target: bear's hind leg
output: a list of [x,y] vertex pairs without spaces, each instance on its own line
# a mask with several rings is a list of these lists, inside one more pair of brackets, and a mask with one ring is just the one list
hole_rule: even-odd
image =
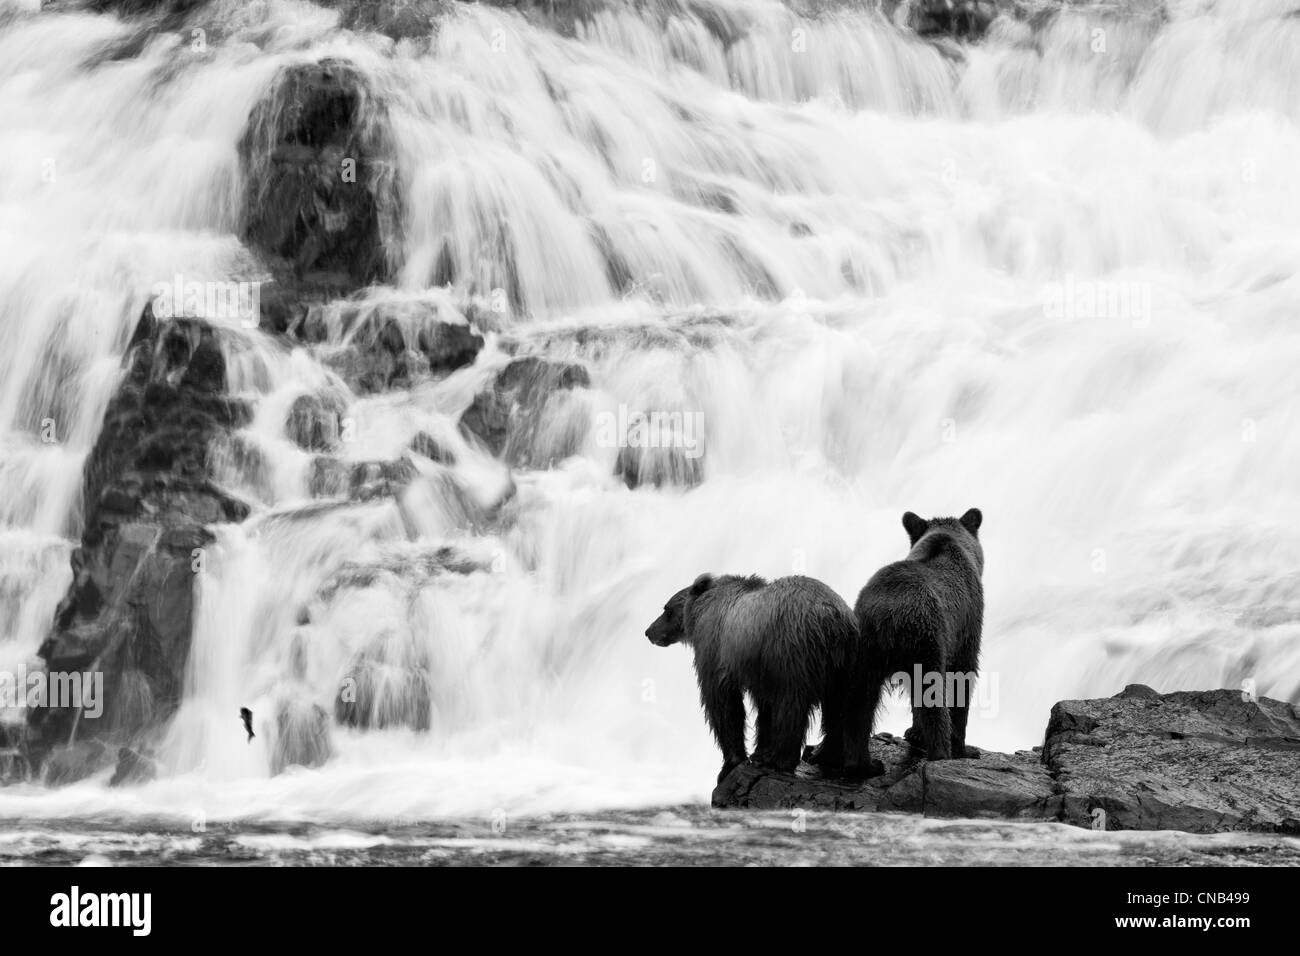
[[948,706],[922,706],[913,709],[913,730],[918,737],[921,748],[929,760],[951,759],[952,755],[952,726]]
[[756,711],[756,738],[754,751],[750,759],[754,764],[767,766],[771,763],[773,750],[772,727],[772,707],[765,701],[755,698],[754,702]]
[[846,697],[844,732],[843,775],[853,779],[864,779],[884,773],[884,767],[881,761],[872,759],[870,753],[870,740],[885,678],[874,670],[865,675]]
[[955,759],[979,757],[978,751],[966,745],[965,740],[967,723],[969,712],[969,703],[961,705],[955,705],[949,709],[951,732],[951,757]]
[[919,672],[920,680],[919,686],[914,678],[907,684],[912,697],[913,719],[912,726],[903,736],[913,747],[920,749],[929,760],[949,759],[952,755],[952,728],[947,691],[951,642],[942,628],[936,624],[932,626],[915,628],[909,637],[909,643],[913,652],[911,665],[903,673],[914,675]]
[[951,753],[953,758],[974,758],[979,756],[978,751],[966,746],[966,734],[970,705],[974,695],[976,682],[975,661],[967,654],[962,654],[953,662],[953,671],[946,675],[948,682],[948,692],[954,696],[950,702],[951,738]]
[[842,680],[836,679],[828,688],[821,706],[823,740],[814,747],[805,749],[804,758],[807,762],[827,770],[837,770],[843,766],[845,753],[844,737],[846,718],[846,698]]
[[759,703],[760,711],[767,709],[770,714],[768,721],[770,747],[765,750],[761,758],[756,755],[755,762],[781,772],[792,773],[797,767],[801,756],[813,705],[811,701],[788,696],[783,699]]

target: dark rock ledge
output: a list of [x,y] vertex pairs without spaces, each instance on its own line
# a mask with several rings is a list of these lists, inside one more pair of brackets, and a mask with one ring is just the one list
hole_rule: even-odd
[[210,441],[248,423],[248,407],[226,395],[225,362],[216,331],[200,319],[174,319],[159,323],[147,307],[135,331],[125,362],[126,372],[107,410],[99,438],[86,463],[83,490],[84,528],[81,543],[71,554],[73,580],[55,615],[54,627],[38,652],[50,673],[103,673],[103,715],[86,718],[78,707],[37,707],[30,712],[27,741],[32,766],[51,784],[73,782],[118,759],[121,779],[141,779],[149,759],[125,748],[147,746],[179,704],[192,633],[195,575],[202,565],[203,549],[213,541],[207,525],[244,520],[249,506],[223,492],[210,479],[207,456]]
[[1300,707],[1271,699],[1245,700],[1239,690],[1178,692],[1162,695],[1143,685],[1133,685],[1109,699],[1060,701],[1052,708],[1042,748],[1007,755],[983,751],[980,759],[929,762],[914,755],[905,740],[882,734],[873,738],[873,755],[883,760],[887,773],[859,785],[822,778],[815,768],[803,763],[796,774],[769,773],[747,764],[737,768],[713,791],[713,806],[764,809],[792,808],[908,812],[930,816],[1063,822],[1093,829],[1126,830],[1169,829],[1200,833],[1246,831],[1300,835]]

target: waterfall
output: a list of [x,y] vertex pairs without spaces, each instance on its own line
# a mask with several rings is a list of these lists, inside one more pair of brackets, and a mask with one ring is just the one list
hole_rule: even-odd
[[[907,552],[899,517],[983,511],[987,602],[981,704],[971,716],[971,742],[1002,751],[1038,744],[1050,704],[1146,682],[1162,691],[1255,684],[1260,694],[1300,702],[1300,421],[1289,391],[1300,356],[1300,189],[1300,23],[1281,0],[1076,6],[1045,19],[1000,19],[978,45],[917,38],[875,2],[830,4],[815,13],[771,0],[600,4],[574,24],[484,4],[443,3],[426,34],[396,39],[346,23],[340,4],[212,0],[184,24],[0,2],[0,532],[0,670],[35,667],[86,519],[81,478],[150,289],[177,276],[261,282],[268,268],[239,238],[249,172],[239,150],[250,118],[286,68],[332,60],[361,77],[392,168],[378,221],[392,272],[351,298],[313,305],[313,341],[221,320],[228,392],[249,404],[251,421],[209,449],[214,478],[253,509],[243,524],[217,525],[196,582],[193,639],[180,708],[157,741],[160,779],[133,791],[106,788],[106,773],[58,791],[28,784],[0,789],[0,815],[98,812],[369,819],[549,812],[704,800],[718,768],[686,652],[653,648],[642,635],[666,599],[702,571],[817,576],[850,601],[875,569]],[[357,388],[340,365],[366,316],[395,316],[408,350],[428,317],[474,329],[484,342],[472,364],[374,389]],[[581,367],[587,382],[544,396],[520,459],[504,462],[457,425],[518,355]],[[287,425],[299,399],[323,396],[343,410],[351,435],[332,453],[344,478],[389,491],[341,494]],[[698,441],[643,460],[640,484],[618,478],[627,433],[599,427],[649,409],[674,414],[680,437],[698,421]],[[895,700],[879,724],[901,734],[907,715]],[[256,736],[246,741],[237,714],[251,708]],[[400,483],[374,463],[398,461],[408,470]]]

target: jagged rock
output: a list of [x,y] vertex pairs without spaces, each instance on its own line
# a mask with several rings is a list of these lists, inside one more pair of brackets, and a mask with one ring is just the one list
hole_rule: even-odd
[[236,432],[214,437],[209,449],[209,465],[214,481],[225,487],[238,487],[265,503],[274,502],[277,494],[274,482],[272,465],[263,447],[257,439],[245,432]]
[[416,40],[426,38],[436,32],[438,21],[450,5],[449,0],[336,0],[331,4],[340,11],[340,26],[354,31],[380,33],[394,40]]
[[426,432],[419,432],[412,440],[408,447],[413,452],[429,459],[437,463],[448,465],[454,465],[456,460],[453,452]]
[[475,333],[468,324],[445,322],[427,323],[419,330],[417,340],[419,349],[429,362],[431,370],[436,373],[449,371],[472,364],[484,343],[483,338]]
[[589,387],[590,375],[582,365],[558,362],[534,356],[515,358],[499,372],[488,386],[478,393],[460,420],[462,432],[475,436],[495,455],[502,457],[510,464],[522,467],[543,467],[574,452],[582,436],[562,433],[557,436],[541,433],[549,423],[549,410],[558,397],[574,389]]
[[31,767],[28,755],[26,726],[22,724],[0,723],[0,786],[27,780],[31,774]]
[[420,352],[404,349],[394,352],[384,348],[370,348],[354,345],[348,345],[336,349],[323,356],[323,363],[342,378],[355,393],[366,394],[408,388],[421,378],[430,375],[428,362]]
[[[85,523],[81,544],[70,556],[74,579],[56,612],[54,627],[38,652],[49,672],[102,671],[104,711],[99,718],[81,716],[75,707],[34,708],[29,715],[33,761],[39,763],[51,748],[70,739],[75,725],[77,742],[102,737],[127,743],[168,719],[179,701],[191,638],[194,575],[202,565],[202,549],[212,541],[207,524],[244,520],[248,506],[219,490],[208,477],[208,450],[210,442],[249,422],[248,408],[226,396],[224,362],[216,331],[200,319],[157,320],[147,307],[134,334],[126,360],[127,371],[108,407],[101,433],[86,463],[83,492]],[[73,773],[64,766],[48,780],[69,780]]]
[[989,817],[1019,819],[1056,819],[1060,801],[1054,792],[1050,774],[1033,753],[1009,755],[982,753],[982,759],[928,762],[918,756],[905,740],[884,734],[873,737],[872,755],[883,762],[886,773],[856,784],[822,776],[814,766],[802,763],[796,774],[772,773],[747,764],[736,769],[714,790],[713,803],[717,807],[792,808],[913,812],[938,817]]
[[678,442],[671,442],[657,447],[645,447],[629,444],[620,448],[616,459],[614,473],[624,481],[628,488],[633,489],[643,485],[651,485],[657,488],[672,486],[687,488],[696,487],[703,479],[703,458]]
[[457,316],[443,316],[434,302],[415,299],[365,303],[348,303],[336,308],[333,333],[323,310],[312,317],[304,328],[304,334],[313,340],[326,341],[337,335],[339,344],[324,353],[323,358],[354,390],[362,393],[409,387],[423,377],[443,375],[473,363],[485,341],[467,322]]
[[1251,701],[1235,690],[1175,693],[1153,696],[1133,687],[1111,699],[1059,702],[1052,708],[1042,756],[1064,798],[1064,821],[1088,826],[1097,807],[1104,811],[1107,829],[1174,829],[1198,832],[1244,830],[1300,834],[1300,712],[1295,705],[1265,698]]
[[380,497],[392,497],[397,495],[413,480],[417,473],[412,463],[406,457],[392,461],[366,462],[355,465],[351,472],[350,497],[354,500],[365,501]]
[[1250,831],[1300,834],[1300,709],[1272,699],[1244,700],[1241,691],[1226,690],[1161,694],[1137,684],[1110,699],[1059,702],[1053,709],[1041,754],[1030,751],[1007,755],[981,752],[980,758],[929,762],[916,755],[904,740],[883,734],[873,738],[873,755],[883,761],[886,773],[858,784],[822,777],[816,769],[803,763],[796,774],[772,773],[747,764],[735,769],[712,793],[715,807],[798,808],[899,811],[942,817],[995,818],[1065,822],[1089,828],[1126,829],[1174,829],[1196,832]]
[[917,33],[924,36],[940,34],[965,39],[980,39],[1000,12],[1000,6],[1009,9],[1013,5],[1007,0],[918,0],[909,6],[908,25]]
[[324,765],[333,753],[329,737],[329,713],[317,704],[305,704],[294,701],[282,702],[277,714],[276,723],[277,734],[272,754],[272,774],[279,774],[292,765],[314,768]]
[[97,12],[113,12],[124,17],[135,17],[155,14],[178,15],[187,13],[205,5],[208,0],[90,0],[86,7]]
[[128,747],[121,747],[118,752],[118,758],[115,771],[110,781],[110,786],[115,787],[145,783],[157,778],[159,768],[155,760]]
[[919,813],[930,816],[1043,820],[1059,818],[1060,798],[1055,792],[1051,775],[1031,751],[1008,755],[985,753],[977,760],[964,760],[929,762],[890,788],[882,801],[880,809]]
[[332,451],[340,441],[340,421],[346,410],[344,403],[336,396],[329,394],[305,394],[296,399],[291,406],[286,423],[286,432],[289,438],[302,448],[309,451]]
[[276,275],[295,288],[301,285],[335,284],[340,276],[354,289],[385,278],[392,272],[383,237],[394,230],[386,218],[394,214],[392,163],[385,161],[392,151],[384,141],[383,105],[351,63],[328,59],[317,63],[292,65],[281,71],[268,95],[254,109],[239,147],[247,184],[242,229],[243,239],[268,257]]
[[335,719],[338,723],[363,729],[403,726],[422,731],[429,729],[431,722],[431,687],[427,662],[414,656],[409,659],[390,661],[381,654],[363,652],[355,657],[340,683],[340,689],[335,701]]
[[419,474],[410,460],[405,457],[391,461],[347,462],[324,456],[319,456],[313,460],[308,481],[310,493],[315,497],[345,497],[355,501],[367,501],[382,497],[395,497]]
[[342,566],[322,585],[317,594],[318,600],[328,603],[334,600],[341,591],[370,588],[386,576],[407,580],[415,586],[419,586],[436,576],[447,573],[467,575],[488,570],[489,565],[450,547],[442,546],[414,557],[405,554],[370,563],[349,563]]
[[71,784],[87,778],[103,770],[112,763],[112,754],[103,743],[91,739],[52,748],[42,761],[44,782],[47,786],[61,786]]
[[338,498],[346,496],[349,488],[351,467],[347,462],[327,456],[318,456],[312,460],[308,477],[308,489],[313,498]]

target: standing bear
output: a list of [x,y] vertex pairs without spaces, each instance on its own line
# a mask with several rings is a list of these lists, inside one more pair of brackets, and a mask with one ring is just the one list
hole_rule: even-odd
[[846,602],[820,581],[799,575],[768,581],[756,576],[703,576],[670,598],[661,615],[645,632],[651,642],[661,647],[683,642],[694,648],[694,661],[704,712],[724,756],[718,783],[747,758],[745,693],[749,692],[757,710],[757,737],[753,763],[791,773],[799,761],[812,710],[825,701],[830,684],[841,678],[859,640],[857,625]]
[[884,687],[896,675],[905,675],[913,696],[913,725],[905,736],[931,760],[972,756],[965,743],[970,698],[978,668],[983,616],[982,576],[984,557],[978,534],[983,519],[979,509],[971,509],[959,518],[924,519],[909,511],[901,519],[912,546],[906,558],[883,567],[872,576],[859,594],[854,610],[861,639],[857,660],[850,662],[841,718],[827,723],[825,739],[807,758],[825,771],[841,769],[856,777],[878,772],[879,762],[866,760],[854,767],[842,763],[842,755],[866,752]]

